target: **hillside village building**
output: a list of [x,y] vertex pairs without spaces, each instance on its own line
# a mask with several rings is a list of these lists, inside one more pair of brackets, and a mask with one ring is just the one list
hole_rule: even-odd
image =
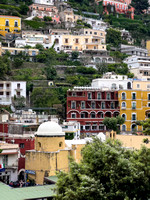
[[150,56],[150,41],[149,39],[146,43],[146,47],[148,51],[148,56]]
[[0,149],[2,149],[2,152],[0,154],[0,181],[4,182],[4,183],[8,184],[12,181],[17,181],[18,175],[18,162],[19,150],[19,146],[16,144],[10,144],[0,141]]
[[16,37],[18,35],[19,37],[20,33],[19,33],[21,30],[21,18],[20,18],[16,16],[10,16],[0,15],[0,35],[5,36],[3,37],[7,37],[8,40],[10,36],[11,40],[12,39]]
[[127,58],[124,60],[124,64],[125,62],[128,66],[130,70],[130,72],[134,73],[135,77],[139,78],[140,79],[150,80],[150,57],[143,57],[135,56],[131,56]]
[[0,104],[3,105],[11,105],[12,103],[12,98],[14,98],[14,96],[19,97],[24,97],[26,100],[26,82],[24,81],[0,81]]
[[76,162],[80,162],[81,158],[81,151],[82,147],[86,144],[85,140],[73,140],[70,141],[68,146],[65,140],[65,134],[62,130],[61,126],[56,123],[56,122],[49,121],[40,125],[36,133],[35,134],[35,150],[26,151],[26,160],[25,169],[31,172],[32,172],[32,174],[28,174],[28,178],[34,180],[35,180],[36,184],[43,184],[44,180],[44,177],[47,177],[56,175],[56,172],[62,170],[66,172],[70,171],[69,170],[69,156],[73,156]]
[[124,53],[130,56],[147,57],[148,53],[147,49],[146,49],[139,47],[128,45],[121,44],[120,49],[121,53]]

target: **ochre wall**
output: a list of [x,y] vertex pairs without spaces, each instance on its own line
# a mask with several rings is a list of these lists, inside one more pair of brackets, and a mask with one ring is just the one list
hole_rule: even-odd
[[150,143],[148,144],[143,143],[143,139],[148,138],[150,141],[150,136],[145,136],[129,135],[116,135],[116,139],[120,140],[123,144],[124,147],[128,147],[136,149],[140,149],[142,145],[147,146],[145,147],[150,148]]
[[[35,150],[40,151],[56,151],[62,149],[66,148],[65,147],[65,139],[64,135],[63,137],[37,137],[36,135],[35,142]],[[39,143],[41,143],[41,147],[40,148]],[[62,143],[62,144],[60,147],[59,144]]]

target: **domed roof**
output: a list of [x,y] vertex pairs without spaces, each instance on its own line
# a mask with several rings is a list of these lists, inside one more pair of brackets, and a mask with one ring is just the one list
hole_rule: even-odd
[[35,135],[40,136],[44,136],[42,137],[46,136],[50,137],[51,136],[65,136],[65,134],[62,130],[61,126],[57,123],[53,121],[49,121],[42,123],[38,128],[37,132],[35,132]]

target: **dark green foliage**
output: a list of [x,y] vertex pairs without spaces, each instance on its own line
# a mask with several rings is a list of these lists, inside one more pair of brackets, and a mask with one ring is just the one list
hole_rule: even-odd
[[140,14],[139,15],[144,13],[144,10],[147,10],[149,6],[149,1],[147,0],[132,0],[132,3],[131,4],[135,9],[136,14]]
[[48,88],[44,89],[45,88],[34,88],[32,93],[31,96],[31,101],[33,106],[38,107],[52,107],[54,103],[55,104],[60,104],[61,102],[58,98],[58,96],[56,90]]
[[116,140],[112,141],[109,140],[104,143],[99,140],[100,139],[95,138],[93,142],[86,145],[82,151],[83,161],[79,164],[72,161],[71,162],[68,173],[60,172],[58,175],[58,180],[56,184],[56,195],[55,200],[95,200],[127,200],[131,199],[144,200],[148,200],[150,197],[149,189],[150,187],[150,172],[149,168],[150,156],[150,149],[143,147],[142,149],[135,151],[126,149],[122,147],[120,142]]
[[44,28],[45,26],[45,22],[38,21],[30,20],[24,20],[25,25],[28,26],[29,26],[34,29],[40,29],[40,27]]
[[21,4],[23,5],[20,5],[19,9],[20,7],[20,14],[25,15],[27,15],[28,10],[29,12],[29,7],[27,5]]
[[111,28],[107,30],[106,43],[111,44],[115,47],[119,47],[119,46],[121,43],[121,32],[117,30]]
[[44,21],[49,22],[53,21],[52,20],[52,17],[46,16],[44,16]]
[[74,137],[74,133],[72,132],[69,132],[65,133],[65,139],[68,140],[72,140]]
[[20,58],[19,57],[15,57],[13,63],[13,67],[16,68],[20,68],[22,65],[24,61]]
[[120,125],[124,123],[125,121],[123,117],[118,116],[116,117],[110,117],[112,118],[107,117],[103,120],[103,124],[106,126],[107,130],[111,130],[116,131],[118,130],[118,125]]
[[52,66],[47,66],[46,68],[45,66],[44,72],[45,70],[45,74],[47,78],[47,80],[55,80],[57,75],[56,69]]
[[143,135],[150,135],[150,119],[149,119],[145,121],[137,121],[136,124],[140,126],[143,126],[143,131],[141,131],[145,134]]
[[97,72],[97,70],[92,67],[89,67],[79,66],[77,67],[76,68],[76,72],[82,74],[96,74]]
[[10,62],[7,56],[2,56],[4,57],[0,57],[0,79],[4,79],[6,75],[10,75],[11,71],[10,64]]
[[73,85],[80,86],[84,86],[89,85],[91,81],[86,77],[80,75],[77,75],[73,76],[67,76],[66,78],[67,82],[72,84]]
[[78,51],[73,51],[71,54],[72,61],[73,60],[78,59],[79,53]]

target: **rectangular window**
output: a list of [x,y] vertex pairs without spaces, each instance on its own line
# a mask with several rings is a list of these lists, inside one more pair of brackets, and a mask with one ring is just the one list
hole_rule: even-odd
[[2,158],[2,163],[6,166],[8,166],[8,155],[3,155]]
[[75,39],[75,43],[79,43],[79,39]]
[[97,125],[92,125],[92,130],[97,130]]
[[85,43],[88,43],[88,39],[85,39]]
[[90,129],[90,125],[86,125],[85,127],[86,128],[84,129],[89,131]]
[[18,27],[18,22],[16,20],[14,26],[17,27]]
[[10,84],[6,84],[6,87],[9,88],[10,86]]
[[115,103],[111,102],[111,109],[114,109],[114,104]]
[[99,130],[104,130],[104,126],[103,125],[99,125]]
[[71,107],[72,109],[76,109],[76,103],[75,102],[71,102]]
[[20,83],[18,83],[17,86],[18,89],[20,89]]
[[65,43],[68,43],[68,39],[65,39]]
[[94,32],[94,35],[97,35],[97,32]]
[[20,145],[20,148],[24,148],[25,147],[24,143],[20,143],[19,147]]
[[91,99],[92,98],[91,93],[88,93],[88,99]]
[[101,104],[101,108],[104,109],[105,109],[105,102],[102,102]]
[[137,84],[137,88],[140,88],[140,84]]
[[7,20],[6,19],[5,26],[9,26],[9,21]]
[[150,94],[148,94],[148,100],[150,100]]
[[6,92],[6,96],[9,96],[11,94],[8,92]]
[[74,113],[73,113],[70,115],[72,116],[70,117],[75,119],[76,118],[76,114]]
[[17,92],[17,96],[20,96],[20,92]]
[[136,102],[132,102],[132,109],[136,109]]
[[4,95],[3,94],[3,92],[0,92],[0,96]]
[[132,93],[132,100],[136,100],[136,93]]
[[32,56],[36,56],[36,51],[32,51]]
[[85,113],[81,113],[81,118],[85,118]]

